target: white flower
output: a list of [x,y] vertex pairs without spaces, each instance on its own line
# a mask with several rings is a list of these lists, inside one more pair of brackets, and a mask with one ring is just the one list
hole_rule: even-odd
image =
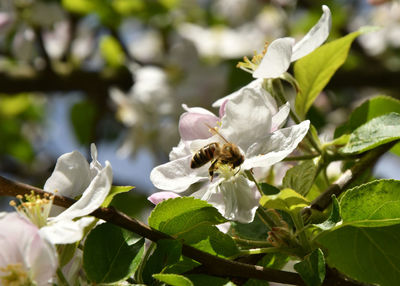
[[[180,124],[181,142],[170,154],[171,161],[153,169],[150,176],[151,181],[159,189],[181,193],[187,190],[192,191],[192,196],[206,200],[212,204],[228,219],[246,223],[252,221],[258,204],[259,195],[256,190],[255,184],[244,175],[244,171],[259,167],[268,167],[280,161],[292,152],[307,133],[309,126],[309,121],[305,121],[299,124],[287,128],[279,129],[285,122],[289,112],[289,105],[287,104],[278,109],[272,96],[263,89],[261,85],[241,89],[236,96],[225,104],[221,105],[220,113],[222,117],[219,123],[212,125],[212,127],[220,126],[216,135],[209,134],[208,138],[204,138],[204,129],[208,129],[204,123],[212,122],[217,116],[210,114],[208,119],[203,108],[189,109],[187,113],[181,116]],[[220,175],[211,182],[208,170],[210,163],[195,169],[190,168],[193,153],[210,143],[217,142],[221,144],[226,143],[220,135],[238,147],[244,157],[244,162],[233,171],[228,165],[221,165],[217,171]],[[204,183],[192,187],[197,190],[189,189],[194,183]],[[196,130],[200,130],[196,139]]]
[[48,242],[41,234],[37,226],[15,212],[13,213],[0,213],[0,281],[0,285],[36,285],[40,286],[47,285],[52,285],[51,280],[55,273],[58,266],[58,259],[55,247]]
[[295,39],[288,37],[276,39],[268,46],[266,53],[258,66],[253,73],[253,77],[258,78],[276,78],[282,75],[289,67],[290,63],[295,61],[309,54],[317,48],[326,40],[329,35],[331,24],[331,12],[327,6],[322,5],[323,14],[315,26],[311,28],[309,32],[299,41],[295,44]]
[[52,243],[59,244],[72,243],[78,241],[82,238],[84,228],[93,221],[93,217],[85,217],[95,210],[100,207],[110,190],[112,182],[112,171],[110,163],[106,160],[106,166],[103,168],[97,159],[97,149],[93,143],[91,149],[92,162],[89,164],[83,155],[76,151],[62,155],[58,159],[54,170],[52,174],[46,182],[44,186],[45,191],[72,198],[81,197],[74,204],[54,217],[50,217],[47,225],[40,229],[45,234]]

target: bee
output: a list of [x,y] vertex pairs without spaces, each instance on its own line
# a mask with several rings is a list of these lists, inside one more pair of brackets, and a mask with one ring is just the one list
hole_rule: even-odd
[[218,142],[214,142],[207,145],[198,150],[193,156],[192,158],[190,167],[193,169],[198,168],[202,166],[211,161],[211,165],[209,168],[210,181],[211,179],[212,181],[214,173],[220,165],[229,165],[233,169],[241,165],[244,161],[244,157],[241,152],[239,148],[234,144],[229,142],[214,128],[210,128],[211,132],[220,136],[220,137],[226,142],[222,144]]

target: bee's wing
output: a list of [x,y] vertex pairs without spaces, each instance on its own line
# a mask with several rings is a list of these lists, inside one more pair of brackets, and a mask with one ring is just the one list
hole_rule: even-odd
[[220,137],[216,135],[206,139],[200,139],[192,141],[189,146],[190,151],[193,153],[197,152],[199,150],[205,146],[211,143],[218,142],[220,141]]

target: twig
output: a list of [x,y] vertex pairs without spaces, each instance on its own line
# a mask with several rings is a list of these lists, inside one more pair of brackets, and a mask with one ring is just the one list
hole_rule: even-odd
[[[226,277],[233,277],[252,278],[274,282],[283,283],[294,285],[305,285],[300,276],[296,273],[273,269],[266,268],[259,266],[229,260],[218,257],[202,251],[190,246],[182,244],[182,253],[186,256],[195,260],[201,263],[206,267],[208,274]],[[91,215],[129,230],[138,234],[155,242],[161,239],[173,239],[172,237],[157,230],[153,229],[139,221],[132,218],[112,208],[97,208]],[[0,195],[5,196],[12,196],[29,194],[32,190],[39,195],[44,195],[46,192],[41,189],[25,184],[11,181],[5,178],[0,176]],[[54,195],[54,204],[67,208],[77,201],[63,196]]]
[[352,168],[347,170],[332,184],[319,196],[312,202],[310,206],[303,209],[302,213],[305,220],[305,222],[311,213],[311,209],[322,211],[328,207],[331,202],[331,198],[333,194],[337,197],[346,190],[347,187],[353,182],[369,168],[372,167],[381,156],[392,148],[397,141],[395,141],[381,146],[369,152],[360,159]]

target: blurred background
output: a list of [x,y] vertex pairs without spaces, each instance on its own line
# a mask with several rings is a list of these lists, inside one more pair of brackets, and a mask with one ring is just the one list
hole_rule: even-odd
[[[324,93],[320,95],[308,114],[312,122],[327,140],[331,139],[334,128],[347,120],[351,110],[369,97],[382,94],[400,98],[400,5],[398,1],[368,0],[296,1],[292,0],[63,0],[0,0],[0,175],[15,180],[41,187],[53,170],[56,160],[61,154],[77,150],[89,157],[90,142],[96,142],[100,162],[110,161],[114,175],[114,185],[129,185],[137,187],[127,196],[121,196],[117,202],[125,212],[135,216],[150,205],[146,200],[147,195],[155,191],[149,179],[150,171],[154,166],[168,161],[168,152],[179,142],[177,123],[184,104],[211,109],[211,103],[251,81],[251,75],[236,68],[237,61],[262,51],[265,43],[284,36],[300,38],[314,25],[322,14],[321,5],[326,3],[332,11],[333,23],[329,40],[338,38],[365,25],[376,25],[382,27],[378,31],[361,36],[354,42],[347,62],[335,75]],[[400,179],[398,158],[388,154],[379,162],[376,176]],[[0,209],[7,208],[8,200],[3,198],[0,202]]]

